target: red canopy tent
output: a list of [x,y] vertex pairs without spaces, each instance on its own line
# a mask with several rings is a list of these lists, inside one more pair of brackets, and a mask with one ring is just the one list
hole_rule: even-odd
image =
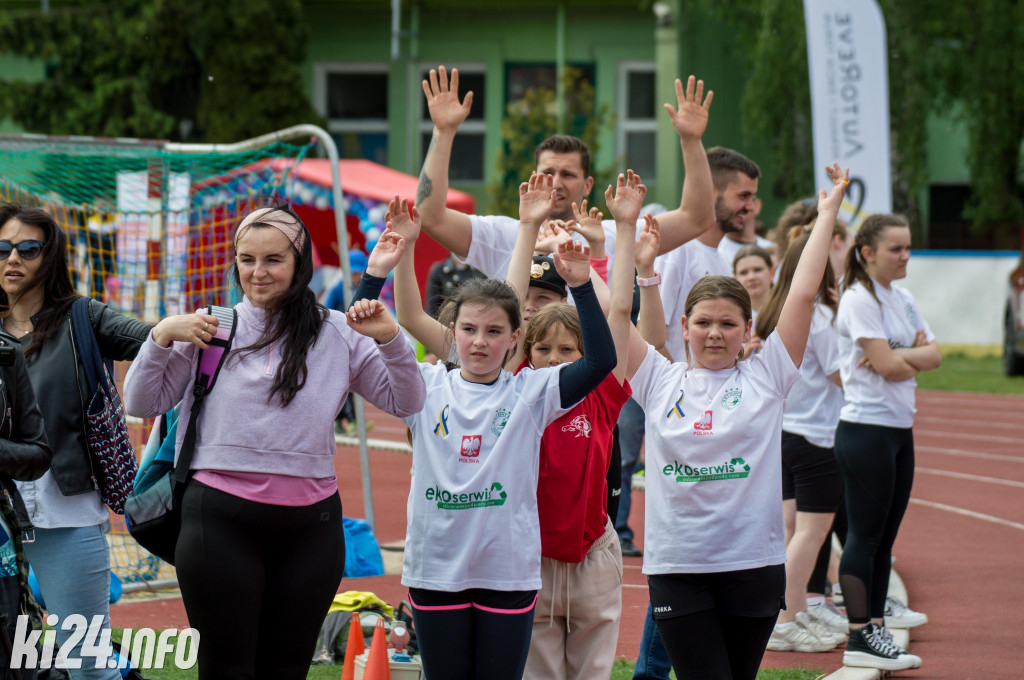
[[[396,194],[404,198],[414,199],[418,186],[418,178],[367,160],[339,160],[339,166],[343,193],[385,202],[390,201]],[[294,208],[309,229],[323,264],[339,266],[335,221],[331,210],[320,210],[313,206],[298,205]],[[424,233],[416,244],[416,270],[422,296],[431,264],[447,257],[448,251]],[[300,162],[296,175],[298,179],[329,188],[332,184],[330,163],[327,159],[307,159]],[[476,212],[474,196],[449,188],[446,203],[447,207],[469,214]],[[362,247],[366,239],[359,228],[358,220],[348,216],[347,225],[350,243]]]

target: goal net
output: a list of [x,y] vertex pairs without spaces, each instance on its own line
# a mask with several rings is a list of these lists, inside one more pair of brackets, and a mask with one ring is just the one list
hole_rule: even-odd
[[[230,305],[240,297],[230,280],[231,242],[234,227],[242,215],[257,207],[298,200],[293,170],[315,145],[273,141],[242,151],[190,153],[185,145],[146,141],[13,135],[0,135],[0,201],[45,208],[67,233],[69,263],[76,292],[101,300],[120,313],[154,323],[167,315],[191,312],[206,304]],[[111,566],[123,582],[173,579],[173,569],[137,546],[126,531],[122,517],[111,514]],[[151,423],[130,418],[129,425],[137,452],[143,449]],[[128,365],[117,365],[116,378],[120,384]]]

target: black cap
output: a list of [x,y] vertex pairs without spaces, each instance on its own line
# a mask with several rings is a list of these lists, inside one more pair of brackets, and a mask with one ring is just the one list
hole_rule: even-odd
[[567,297],[567,287],[566,283],[556,270],[552,258],[548,256],[535,255],[533,258],[533,263],[531,267],[529,285],[546,289],[556,293],[563,297]]

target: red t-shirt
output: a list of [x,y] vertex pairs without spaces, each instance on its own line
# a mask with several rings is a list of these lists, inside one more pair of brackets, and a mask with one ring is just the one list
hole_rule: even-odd
[[[607,474],[611,456],[613,431],[622,407],[632,394],[628,382],[621,385],[611,373],[602,383],[570,411],[549,425],[542,436],[540,451],[540,466],[537,497],[543,557],[576,564],[583,560],[593,543],[604,534],[607,518]],[[530,365],[525,360],[520,368]]]

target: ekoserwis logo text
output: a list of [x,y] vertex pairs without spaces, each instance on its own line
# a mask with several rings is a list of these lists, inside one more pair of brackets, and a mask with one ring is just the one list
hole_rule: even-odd
[[[111,643],[110,630],[103,628],[103,616],[97,615],[88,622],[84,616],[75,614],[61,620],[55,615],[48,616],[45,622],[53,628],[70,633],[58,648],[52,634],[44,635],[42,630],[32,630],[27,615],[18,616],[15,633],[12,642],[10,663],[12,669],[41,669],[56,668],[72,670],[91,667],[97,668],[124,669],[129,667],[129,656],[133,661],[132,666],[143,670],[164,668],[171,660],[178,669],[190,669],[197,663],[200,634],[194,629],[157,631],[147,628],[138,629],[124,628],[121,643],[122,654],[115,653]],[[72,652],[80,647],[80,653],[72,657]]]

